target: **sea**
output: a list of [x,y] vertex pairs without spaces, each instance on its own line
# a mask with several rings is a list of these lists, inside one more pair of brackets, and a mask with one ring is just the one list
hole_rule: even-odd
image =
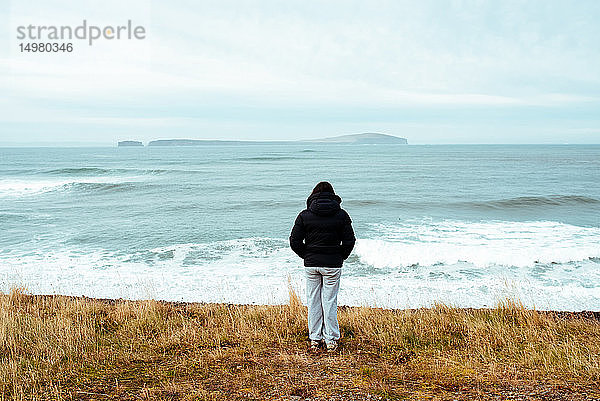
[[353,223],[358,243],[343,267],[339,304],[391,308],[417,308],[443,304],[459,307],[493,307],[508,299],[539,310],[600,310],[600,145],[360,145],[294,142],[290,143],[246,143],[184,147],[0,148],[0,291],[5,293],[18,286],[33,294],[61,294],[105,298],[147,299],[254,304],[286,304],[291,289],[304,298],[304,273],[301,260],[289,249],[289,235],[296,215],[306,207],[306,199],[317,181],[331,181]]

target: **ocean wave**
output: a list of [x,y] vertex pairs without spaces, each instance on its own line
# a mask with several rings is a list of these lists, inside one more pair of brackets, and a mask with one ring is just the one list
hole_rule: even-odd
[[81,168],[63,168],[39,171],[38,174],[48,175],[81,177],[82,176],[108,176],[124,174],[133,175],[157,175],[171,172],[173,170],[165,169],[142,169],[136,168],[132,169],[124,168],[118,168],[110,169],[90,167],[83,167]]
[[566,263],[600,257],[600,227],[582,227],[550,221],[522,222],[508,222],[502,221],[480,222],[451,221],[447,220],[439,222],[427,221],[372,226],[373,232],[369,238],[358,241],[355,252],[361,262],[379,268],[405,268],[417,265],[431,266],[439,264],[446,265],[465,263],[481,268],[493,266],[524,267],[533,267],[539,264]]
[[536,196],[520,197],[492,200],[478,201],[448,202],[450,203],[425,201],[402,201],[379,199],[348,199],[344,201],[346,205],[361,206],[382,206],[398,208],[414,208],[418,209],[430,207],[434,207],[438,208],[449,207],[473,209],[506,210],[557,206],[600,205],[600,200],[595,198],[579,195],[550,195],[548,196]]
[[56,189],[65,190],[81,191],[94,192],[121,192],[139,189],[141,183],[144,187],[148,187],[148,184],[144,183],[132,182],[123,182],[117,183],[103,182],[105,183],[97,182],[72,182],[64,185]]
[[[392,202],[383,200],[371,199],[347,199],[343,201],[345,205],[356,206],[377,206],[381,205],[396,206],[410,205],[410,202]],[[418,203],[421,205],[423,203]]]
[[83,180],[85,181],[75,181],[66,179],[52,180],[0,180],[0,197],[10,198],[37,195],[53,192],[66,191],[81,191],[104,192],[116,192],[139,189],[140,185],[147,187],[151,185],[147,183],[134,181],[117,181],[113,178],[107,177],[90,177]]
[[94,176],[110,174],[117,171],[113,169],[109,169],[90,167],[82,167],[80,168],[64,168],[56,169],[44,170],[39,173],[44,174],[51,175],[72,176],[70,175],[79,176]]
[[600,200],[586,196],[574,195],[552,195],[548,196],[536,196],[520,197],[496,200],[484,201],[464,202],[458,203],[461,205],[479,208],[500,209],[526,208],[542,206],[554,206],[575,205],[600,204]]
[[236,158],[232,160],[241,161],[255,162],[272,161],[296,160],[303,160],[304,158],[297,157],[291,156],[259,156],[255,157],[250,157]]
[[0,176],[9,176],[14,175],[16,176],[29,174],[33,171],[30,169],[23,168],[21,169],[1,169],[0,172]]
[[[216,191],[236,191],[259,190],[263,191],[268,190],[285,189],[289,188],[289,184],[285,183],[275,183],[261,184],[259,188],[254,182],[244,182],[246,183],[232,184],[221,184],[213,183],[211,190]],[[292,201],[292,203],[298,204],[298,201]]]
[[226,240],[204,243],[190,243],[149,249],[132,254],[130,260],[142,260],[146,262],[160,263],[165,261],[174,262],[178,265],[193,265],[197,266],[208,265],[216,263],[220,265],[225,262],[222,267],[233,266],[245,266],[250,269],[252,264],[249,260],[260,261],[271,265],[273,257],[277,258],[279,263],[284,262],[281,258],[283,252],[288,250],[288,242],[280,239],[261,237],[251,237],[239,239]]
[[46,176],[68,178],[79,178],[88,177],[97,178],[119,176],[135,177],[142,176],[149,176],[169,174],[206,174],[205,170],[184,169],[174,168],[107,168],[83,167],[81,168],[38,169],[22,169],[2,170],[0,173],[4,176],[23,176],[28,177],[32,176],[41,177]]
[[69,184],[70,180],[25,180],[20,179],[16,180],[0,180],[0,197],[18,197],[39,194],[52,191],[65,185]]
[[[215,302],[250,303],[283,303],[287,302],[289,281],[304,300],[304,274],[301,260],[292,253],[285,239],[256,237],[201,243],[185,243],[140,250],[62,249],[19,252],[11,251],[0,254],[0,291],[7,291],[12,285],[26,285],[32,293],[54,293],[84,295],[105,298],[156,299]],[[436,302],[468,307],[493,306],[497,300],[513,295],[529,306],[544,309],[579,310],[600,308],[600,296],[597,291],[600,278],[598,264],[591,260],[576,264],[559,264],[525,269],[494,265],[483,268],[468,263],[438,264],[425,265],[428,255],[417,255],[424,250],[408,243],[408,248],[393,248],[399,244],[389,239],[386,230],[397,231],[389,226],[379,239],[360,239],[351,260],[344,266],[339,297],[340,304],[411,308],[431,305]],[[384,272],[361,269],[359,263],[377,263],[376,257],[390,258],[393,268]],[[415,261],[420,262],[405,269],[397,266]],[[404,258],[405,252],[416,259]]]

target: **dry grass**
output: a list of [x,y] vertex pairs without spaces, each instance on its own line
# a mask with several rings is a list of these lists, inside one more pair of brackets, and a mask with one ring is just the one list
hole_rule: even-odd
[[352,400],[421,398],[436,399],[600,399],[600,323],[595,319],[529,310],[510,300],[488,310],[466,310],[439,305],[430,309],[408,310],[386,310],[371,308],[340,308],[339,318],[343,339],[338,353],[329,356],[326,352],[313,354],[307,351],[306,309],[292,290],[288,306],[252,306],[213,304],[182,304],[151,301],[107,301],[84,298],[27,295],[21,289],[0,295],[0,388],[3,399],[197,399],[201,400],[272,399]]

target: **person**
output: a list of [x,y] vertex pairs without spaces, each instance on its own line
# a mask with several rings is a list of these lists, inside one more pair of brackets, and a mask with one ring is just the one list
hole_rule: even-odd
[[304,260],[308,310],[308,322],[310,346],[312,350],[317,350],[324,341],[328,351],[336,351],[340,333],[337,317],[337,298],[343,261],[349,257],[356,241],[350,217],[347,212],[340,207],[341,199],[334,191],[332,185],[328,182],[319,182],[314,188],[307,200],[307,208],[298,214],[289,238],[291,249]]

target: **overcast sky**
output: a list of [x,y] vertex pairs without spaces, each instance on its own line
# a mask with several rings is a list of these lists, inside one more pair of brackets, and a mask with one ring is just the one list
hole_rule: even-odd
[[[0,145],[62,143],[114,144],[116,140],[174,138],[280,140],[312,138],[362,132],[380,132],[406,137],[413,143],[600,143],[600,1],[365,1],[257,1],[43,0],[35,1],[3,0],[0,5],[0,92]],[[125,25],[128,19],[146,29],[145,40],[100,40],[89,47],[86,41],[73,40],[73,53],[20,53],[17,27],[23,25],[80,25],[85,17],[89,25]]]

